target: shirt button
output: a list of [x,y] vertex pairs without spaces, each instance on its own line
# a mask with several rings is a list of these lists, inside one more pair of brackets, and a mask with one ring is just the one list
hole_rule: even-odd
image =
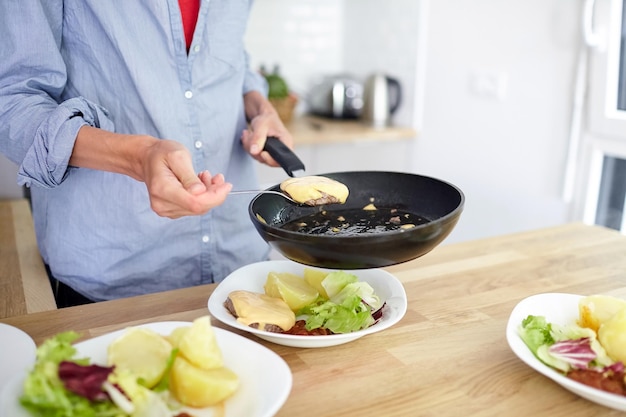
[[184,95],[187,99],[191,99],[193,96],[193,95],[192,91],[188,90],[186,91],[185,91]]
[[193,52],[197,53],[198,51],[199,53],[200,47],[199,45],[195,45],[193,48]]
[[210,239],[208,235],[204,235],[203,237],[202,235],[202,242],[204,243],[208,243]]
[[201,141],[196,141],[194,144],[194,145],[196,149],[200,149],[203,145]]

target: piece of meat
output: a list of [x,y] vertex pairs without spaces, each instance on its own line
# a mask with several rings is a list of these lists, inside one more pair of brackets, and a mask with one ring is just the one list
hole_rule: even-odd
[[325,328],[318,328],[310,330],[307,330],[305,326],[306,324],[306,320],[297,320],[294,326],[290,329],[282,333],[288,334],[310,336],[329,335],[333,334],[331,331]]
[[[276,333],[283,333],[283,330],[279,326],[272,324],[265,324],[261,330]],[[228,310],[233,317],[238,318],[237,314],[232,301],[229,297],[224,303],[224,307]],[[259,330],[260,323],[252,323],[248,326]]]
[[322,192],[322,197],[315,199],[305,201],[304,204],[311,206],[316,206],[328,204],[332,204],[341,203],[341,201],[336,197],[332,195]]
[[626,395],[626,387],[624,381],[624,373],[620,372],[609,372],[603,373],[587,369],[579,369],[568,372],[567,376],[572,379],[589,386],[608,392],[623,396]]

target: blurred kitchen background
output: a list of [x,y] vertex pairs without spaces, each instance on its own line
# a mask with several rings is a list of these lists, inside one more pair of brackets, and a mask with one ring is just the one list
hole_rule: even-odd
[[[296,149],[310,174],[351,170],[394,170],[433,176],[460,186],[466,197],[465,210],[455,230],[444,243],[448,243],[576,221],[604,224],[624,231],[624,204],[626,169],[626,95],[619,94],[622,79],[626,81],[622,42],[623,0],[328,0],[255,0],[246,40],[253,68],[280,74],[298,101],[289,124],[295,137]],[[310,116],[313,94],[323,92],[325,77],[343,77],[364,85],[372,74],[383,74],[399,81],[402,90],[401,101],[386,127],[373,127],[366,120]],[[15,185],[15,166],[0,156],[0,197],[21,196],[22,190]],[[286,178],[282,170],[259,168],[262,183],[269,186]]]

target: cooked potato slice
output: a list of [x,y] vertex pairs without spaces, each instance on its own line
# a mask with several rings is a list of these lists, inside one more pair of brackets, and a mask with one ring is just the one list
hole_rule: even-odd
[[579,305],[579,320],[578,324],[582,327],[586,327],[592,329],[597,333],[601,325],[622,309],[626,307],[626,300],[606,295],[591,295],[580,300]]
[[266,294],[271,297],[282,298],[292,311],[296,312],[300,309],[312,303],[318,298],[319,294],[317,290],[304,280],[304,278],[292,273],[284,272],[269,272],[264,288]]
[[202,369],[208,369],[219,368],[223,366],[223,357],[218,345],[213,329],[211,325],[209,316],[204,316],[195,320],[185,333],[181,337],[178,345],[180,354],[192,364]]
[[626,308],[622,308],[609,319],[601,324],[598,333],[598,339],[604,348],[609,357],[614,360],[626,363]]
[[173,348],[171,344],[161,335],[149,329],[132,327],[128,329],[108,346],[108,364],[128,371],[137,376],[143,383],[146,387],[151,388],[157,384],[163,376],[167,366],[167,362]]
[[239,385],[239,380],[236,374],[228,368],[222,367],[211,369],[201,369],[193,365],[183,357],[179,355],[175,360],[171,370],[170,379],[170,390],[179,402],[187,406],[201,408],[215,405],[223,401],[232,395],[237,389]]
[[328,274],[329,272],[310,268],[304,268],[304,277],[305,281],[319,292],[319,295],[326,299],[329,298],[324,287],[323,288],[322,282]]

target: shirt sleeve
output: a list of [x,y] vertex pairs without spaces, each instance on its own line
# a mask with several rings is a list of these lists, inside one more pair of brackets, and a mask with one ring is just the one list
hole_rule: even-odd
[[268,94],[268,86],[267,82],[263,76],[258,72],[251,69],[249,63],[249,56],[247,52],[245,54],[245,64],[247,69],[244,80],[243,89],[243,95],[251,91],[258,91],[262,93],[266,98]]
[[0,151],[18,165],[18,185],[34,185],[50,188],[60,185],[69,173],[68,165],[78,130],[86,124],[113,131],[114,126],[105,109],[80,97],[67,98],[63,96],[67,79],[67,72],[60,50],[62,36],[63,0],[5,0],[0,2],[0,37],[4,46],[0,49],[0,135]]

